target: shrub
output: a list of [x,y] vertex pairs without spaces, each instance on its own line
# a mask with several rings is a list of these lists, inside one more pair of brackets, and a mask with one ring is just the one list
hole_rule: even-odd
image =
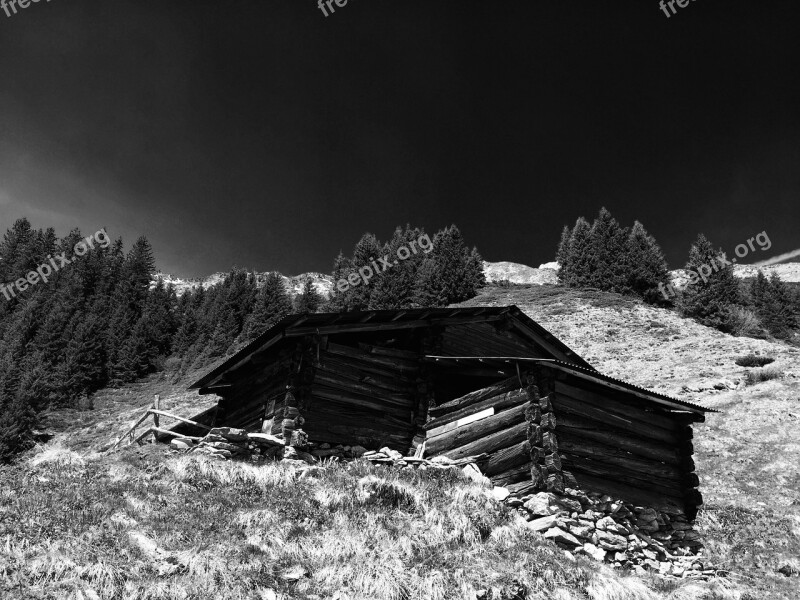
[[735,361],[736,365],[744,367],[762,367],[772,363],[775,359],[770,357],[751,354],[748,355],[737,357]]
[[761,321],[755,312],[741,306],[731,306],[728,311],[725,326],[732,335],[743,337],[763,338],[767,337],[761,323]]
[[770,368],[766,368],[748,372],[745,377],[745,381],[747,385],[754,385],[758,383],[781,378],[784,374],[779,370],[770,366]]

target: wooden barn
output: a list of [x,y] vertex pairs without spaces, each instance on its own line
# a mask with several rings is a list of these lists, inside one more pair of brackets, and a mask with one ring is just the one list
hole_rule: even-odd
[[288,445],[300,429],[310,442],[355,445],[375,449],[386,446],[406,454],[424,451],[425,456],[478,457],[480,468],[493,482],[518,493],[539,490],[561,492],[566,486],[604,493],[693,519],[702,501],[694,468],[691,423],[703,421],[706,409],[601,374],[515,306],[438,309],[416,309],[289,316],[192,385],[202,394],[216,394],[221,398],[215,408],[197,417],[200,422],[282,435]]

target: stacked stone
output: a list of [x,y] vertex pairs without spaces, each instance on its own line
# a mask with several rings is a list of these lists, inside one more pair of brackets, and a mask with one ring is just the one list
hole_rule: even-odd
[[468,457],[460,459],[452,459],[443,456],[439,456],[428,459],[410,456],[403,456],[400,452],[384,447],[377,451],[366,451],[360,456],[374,464],[382,464],[400,468],[424,470],[431,469],[471,468],[464,472],[473,479],[482,482],[485,478],[474,464],[479,457]]
[[187,450],[191,452],[225,460],[236,458],[248,459],[252,457],[275,455],[284,445],[283,439],[269,434],[255,433],[249,433],[242,429],[222,427],[211,429],[206,436],[198,441],[190,438],[174,438],[169,445],[176,450]]
[[713,575],[714,571],[705,569],[701,558],[702,546],[699,535],[684,516],[662,513],[652,508],[637,506],[596,493],[587,494],[572,488],[566,488],[564,494],[541,492],[520,497],[510,496],[505,500],[506,505],[518,511],[526,520],[529,528],[542,534],[570,553],[588,556],[620,568],[629,568],[637,571],[654,570],[661,574],[685,577],[701,577]]

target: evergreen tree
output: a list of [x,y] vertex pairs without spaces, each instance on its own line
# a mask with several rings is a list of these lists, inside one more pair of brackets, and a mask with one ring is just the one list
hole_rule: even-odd
[[254,304],[254,308],[247,320],[242,335],[242,341],[247,342],[251,341],[263,333],[292,312],[292,303],[281,274],[273,272],[268,274],[258,294]]
[[685,268],[692,272],[690,283],[682,293],[680,299],[681,310],[685,316],[692,318],[704,325],[727,331],[732,306],[739,303],[739,287],[733,272],[733,267],[722,260],[724,254],[721,250],[715,249],[711,242],[701,233],[691,247],[689,258]]
[[570,245],[572,232],[569,226],[565,225],[562,232],[556,255],[556,260],[559,265],[558,279],[563,285],[568,285],[572,279],[571,249]]
[[569,245],[568,258],[569,270],[563,282],[572,287],[584,287],[589,286],[594,277],[593,273],[595,265],[591,240],[591,227],[585,217],[578,217],[571,233]]
[[592,266],[588,274],[588,285],[601,290],[622,293],[628,293],[627,253],[628,231],[620,226],[604,206],[593,223],[590,233],[591,262]]
[[469,251],[465,245],[462,235],[456,226],[453,225],[436,233],[433,242],[433,250],[426,258],[420,268],[416,289],[416,304],[423,306],[442,306],[463,301],[475,296],[479,287],[485,284],[483,272],[482,260],[477,250]]
[[325,310],[329,312],[344,312],[350,309],[348,301],[349,297],[349,284],[347,280],[349,276],[353,271],[352,266],[352,261],[340,251],[334,262],[332,275],[333,283],[333,288],[325,306]]
[[628,277],[627,289],[650,303],[663,303],[664,298],[659,289],[660,284],[666,285],[669,281],[669,270],[663,253],[656,241],[645,229],[640,222],[636,221],[628,236],[627,245],[627,255],[624,265],[627,271]]
[[309,276],[304,282],[301,292],[297,296],[294,303],[295,307],[295,312],[299,314],[308,314],[318,312],[323,300],[313,283],[314,282]]

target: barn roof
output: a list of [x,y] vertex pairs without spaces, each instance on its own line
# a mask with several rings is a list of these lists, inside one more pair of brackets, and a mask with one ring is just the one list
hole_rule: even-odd
[[228,372],[244,365],[255,356],[290,340],[308,335],[326,335],[340,333],[373,332],[479,323],[488,323],[505,320],[509,328],[523,338],[545,350],[552,358],[576,365],[589,372],[596,372],[594,368],[544,328],[524,313],[516,305],[501,307],[429,308],[340,312],[288,316],[206,374],[188,389],[212,388]]
[[588,380],[597,382],[674,410],[693,412],[699,414],[718,411],[656,392],[604,374],[592,369],[555,359],[508,357],[464,357],[442,356],[425,356],[427,361],[442,365],[450,364],[477,363],[497,368],[524,363],[533,363],[544,364],[550,367]]

